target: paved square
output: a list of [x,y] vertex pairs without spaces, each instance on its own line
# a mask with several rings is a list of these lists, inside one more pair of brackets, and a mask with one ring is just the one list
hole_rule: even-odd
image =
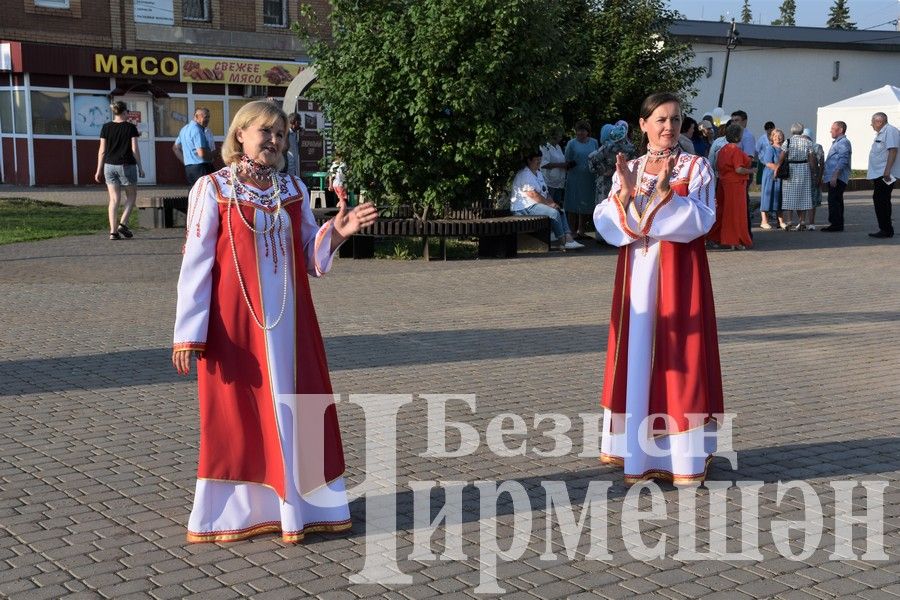
[[[750,252],[711,251],[727,409],[737,414],[733,436],[739,468],[718,457],[710,470],[710,480],[763,482],[758,498],[760,560],[679,560],[679,491],[663,485],[665,517],[639,524],[646,546],[666,537],[662,558],[635,559],[622,534],[636,526],[623,516],[626,489],[617,470],[598,465],[586,426],[596,414],[616,256],[611,249],[467,262],[336,261],[332,274],[312,284],[336,391],[345,394],[382,393],[418,395],[398,412],[396,544],[399,570],[412,581],[401,586],[351,582],[366,561],[366,500],[353,501],[353,532],[335,537],[314,535],[295,547],[269,535],[234,544],[185,544],[185,526],[192,499],[198,439],[195,379],[178,377],[168,363],[182,235],[178,230],[139,231],[131,242],[109,243],[103,234],[0,247],[0,597],[55,598],[76,592],[83,598],[253,598],[472,597],[485,576],[479,539],[486,529],[475,481],[514,482],[527,491],[529,508],[502,494],[497,503],[499,548],[523,543],[521,557],[495,567],[504,598],[831,598],[900,596],[900,258],[897,239],[877,242],[864,235],[875,226],[869,195],[849,194],[846,233],[756,231],[757,248]],[[461,532],[465,560],[412,559],[415,500],[410,481],[464,481]],[[864,560],[866,528],[854,528],[856,559],[831,559],[838,525],[848,521],[832,481],[883,481],[884,560]],[[591,481],[610,481],[605,561],[586,556],[603,531],[588,521],[573,557],[567,556],[557,514],[548,517],[542,481],[563,481],[578,519]],[[461,400],[447,403],[447,419],[474,426],[481,443],[471,456],[429,459],[424,393],[476,394],[474,414]],[[820,505],[825,532],[809,558],[789,561],[773,541],[773,527],[806,517],[798,489],[775,501],[778,481],[806,481]],[[344,401],[339,407],[351,486],[365,480],[366,441],[362,408]],[[497,456],[484,441],[489,422],[503,412],[523,416],[528,433],[507,436],[507,446],[525,445],[525,455]],[[535,425],[535,413],[563,413],[571,418],[572,452],[551,457],[550,422]],[[727,496],[728,551],[739,552],[741,535],[740,496],[734,488]],[[704,551],[710,525],[709,491],[697,491],[698,551]],[[436,555],[444,551],[446,527],[439,526],[430,546]],[[866,512],[865,493],[858,487],[853,502],[856,515]],[[555,560],[543,559],[549,520]],[[430,518],[444,505],[445,493],[434,491]],[[393,546],[389,541],[367,551],[385,557]],[[447,447],[456,448],[460,437],[449,427]]]

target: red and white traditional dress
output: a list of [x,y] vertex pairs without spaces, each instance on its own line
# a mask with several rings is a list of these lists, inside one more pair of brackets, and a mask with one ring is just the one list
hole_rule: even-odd
[[656,193],[657,176],[644,173],[647,155],[628,163],[630,168],[638,168],[638,184],[631,202],[626,207],[616,199],[621,186],[618,176],[614,176],[610,195],[595,208],[594,219],[597,230],[608,243],[620,247],[609,332],[606,366],[601,401],[605,413],[600,461],[623,466],[626,484],[653,478],[670,480],[677,484],[703,481],[711,455],[715,450],[716,415],[724,412],[714,304],[703,238],[716,220],[715,196],[710,166],[706,158],[680,153],[670,179],[670,192],[663,197]]
[[266,532],[281,532],[284,541],[300,541],[306,533],[342,531],[351,526],[343,478],[344,458],[324,348],[310,293],[308,275],[321,276],[331,267],[331,221],[318,228],[311,210],[307,188],[294,176],[276,174],[271,189],[261,190],[235,181],[228,167],[200,179],[191,190],[183,261],[179,280],[174,348],[203,351],[197,363],[200,418],[199,475],[187,535],[190,542],[235,541]]

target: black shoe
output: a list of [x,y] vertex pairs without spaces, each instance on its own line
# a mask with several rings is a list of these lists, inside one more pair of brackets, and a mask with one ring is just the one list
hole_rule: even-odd
[[122,238],[118,232],[113,232],[109,234],[109,240],[121,240]]
[[879,231],[875,233],[868,233],[869,237],[881,239],[886,238],[891,238],[893,237],[893,233],[888,233],[881,231]]
[[120,223],[118,226],[118,232],[125,238],[130,240],[133,236],[133,232],[124,224]]
[[840,232],[844,230],[844,228],[843,227],[839,227],[832,225],[828,225],[830,226],[824,227],[820,230],[822,231],[831,232]]

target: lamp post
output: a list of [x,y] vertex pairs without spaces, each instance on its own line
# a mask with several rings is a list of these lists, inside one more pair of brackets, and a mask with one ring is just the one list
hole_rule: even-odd
[[726,54],[719,96],[717,106],[723,106],[724,93],[731,51],[736,47],[738,40],[738,34],[736,30],[735,18],[732,18],[730,31],[726,43]]

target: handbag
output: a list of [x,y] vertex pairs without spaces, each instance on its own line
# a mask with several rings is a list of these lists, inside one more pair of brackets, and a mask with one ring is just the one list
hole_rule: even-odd
[[788,157],[789,148],[790,144],[790,139],[786,142],[788,146],[785,152],[781,163],[776,170],[775,177],[779,179],[786,180],[790,178],[790,173]]

